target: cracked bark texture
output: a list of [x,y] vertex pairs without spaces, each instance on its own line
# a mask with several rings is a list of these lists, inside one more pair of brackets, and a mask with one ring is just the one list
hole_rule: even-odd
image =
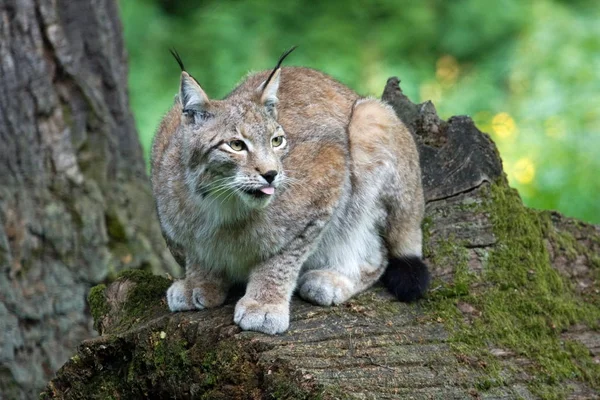
[[90,287],[125,268],[144,267],[156,273],[167,272],[176,273],[177,268],[165,249],[156,220],[147,216],[155,213],[140,147],[128,103],[126,59],[117,5],[111,0],[5,0],[0,4],[0,397],[5,399],[34,398],[82,340],[95,335],[85,300]]
[[[378,286],[337,307],[321,308],[293,299],[290,329],[285,334],[273,337],[251,332],[242,332],[232,322],[235,293],[224,307],[196,312],[168,313],[164,297],[168,279],[128,273],[107,287],[96,287],[90,298],[97,317],[96,324],[101,336],[81,343],[76,355],[62,368],[43,393],[43,398],[111,398],[304,399],[320,398],[395,399],[532,399],[546,396],[532,391],[531,382],[540,381],[565,392],[557,398],[580,399],[599,398],[596,380],[579,375],[546,382],[545,372],[529,356],[491,342],[481,345],[488,359],[462,350],[461,336],[451,327],[483,318],[486,312],[469,303],[457,285],[460,275],[474,277],[463,291],[485,296],[494,286],[485,279],[476,279],[499,267],[493,252],[505,249],[516,251],[526,264],[529,248],[520,249],[495,228],[494,189],[512,194],[509,206],[527,215],[534,225],[532,241],[547,252],[544,266],[572,284],[576,303],[598,306],[598,275],[600,255],[600,228],[552,213],[527,210],[507,184],[496,147],[488,136],[478,131],[469,117],[454,117],[446,121],[440,120],[431,102],[415,105],[402,94],[397,77],[389,79],[383,95],[414,134],[419,146],[426,199],[424,250],[435,278],[429,300],[409,305],[397,302]],[[557,337],[582,344],[587,361],[597,360],[600,338],[596,325],[580,323],[556,333]],[[456,312],[437,317],[436,306],[445,297],[437,294],[449,288],[454,292]],[[451,239],[454,244],[448,252],[443,250]],[[489,362],[496,363],[497,372],[490,371]],[[530,271],[533,279],[543,270]],[[515,225],[515,236],[522,234]]]

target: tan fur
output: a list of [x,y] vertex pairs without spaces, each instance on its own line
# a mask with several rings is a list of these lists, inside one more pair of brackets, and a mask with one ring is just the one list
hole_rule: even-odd
[[[180,123],[181,115],[181,105],[177,100],[175,103],[163,118],[156,133],[153,141],[151,167],[154,169],[158,168],[163,165],[162,158],[164,155],[170,139],[176,131]],[[157,173],[152,175],[153,179],[158,177]]]
[[[364,100],[355,107],[353,117],[349,126],[349,133],[356,176],[370,176],[381,168],[390,168],[384,164],[387,159],[395,164],[399,182],[402,187],[393,187],[390,201],[397,203],[398,207],[393,207],[388,220],[386,236],[387,243],[394,256],[400,256],[414,251],[413,242],[421,242],[421,234],[420,227],[424,212],[424,204],[419,165],[418,151],[411,134],[396,116],[392,108],[376,100]],[[364,183],[370,179],[363,179]],[[393,154],[393,158],[388,157]]]
[[[350,89],[321,72],[301,67],[287,67],[276,71],[271,81],[265,85],[270,70],[250,75],[223,100],[209,100],[196,82],[183,72],[180,94],[158,128],[152,150],[152,183],[163,232],[172,251],[186,267],[186,278],[173,284],[166,296],[172,310],[198,309],[217,306],[223,302],[232,281],[247,281],[246,295],[237,303],[234,319],[242,328],[277,333],[287,329],[289,318],[288,303],[295,287],[308,300],[325,305],[338,304],[372,285],[385,270],[388,255],[421,255],[420,226],[423,213],[423,201],[417,150],[411,135],[390,107],[375,99],[362,99]],[[248,190],[258,191],[268,183],[264,178],[270,171],[277,174],[271,185],[276,193],[270,196],[243,194]],[[278,136],[285,135],[286,145],[275,147],[271,141]],[[235,140],[244,142],[245,151],[233,150],[232,144]]]

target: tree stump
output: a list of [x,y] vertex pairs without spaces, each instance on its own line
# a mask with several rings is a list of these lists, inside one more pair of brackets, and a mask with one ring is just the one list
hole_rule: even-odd
[[323,308],[293,299],[290,330],[279,337],[241,331],[232,321],[235,293],[224,307],[196,312],[168,313],[164,294],[170,280],[138,271],[128,271],[112,284],[93,288],[89,300],[100,337],[82,342],[78,351],[47,386],[42,398],[99,398],[314,399],[356,398],[361,399],[468,399],[599,398],[600,379],[598,322],[600,318],[598,280],[600,265],[600,228],[550,212],[526,209],[515,190],[509,188],[496,147],[488,136],[478,131],[469,117],[454,117],[445,122],[439,119],[431,102],[415,105],[402,94],[396,78],[390,78],[383,95],[414,134],[419,146],[427,204],[424,225],[425,255],[435,278],[427,299],[410,305],[397,302],[378,286],[337,307]]

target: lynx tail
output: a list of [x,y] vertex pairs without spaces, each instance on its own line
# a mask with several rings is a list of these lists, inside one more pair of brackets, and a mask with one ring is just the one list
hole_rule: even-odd
[[407,302],[411,302],[423,297],[426,292],[430,282],[430,275],[427,266],[420,257],[414,256],[407,256],[403,257],[390,259],[388,266],[384,274],[382,279],[389,291],[397,297],[400,301]]

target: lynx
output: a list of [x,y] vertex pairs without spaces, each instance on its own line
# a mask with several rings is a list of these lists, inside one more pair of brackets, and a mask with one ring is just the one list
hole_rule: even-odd
[[276,334],[288,330],[290,316],[289,303],[295,291],[305,300],[321,306],[337,305],[370,287],[382,277],[389,290],[401,301],[413,301],[423,296],[429,283],[429,273],[422,259],[422,223],[424,204],[417,148],[411,134],[387,104],[375,99],[362,97],[324,73],[304,67],[280,67],[290,50],[282,56],[274,69],[251,74],[223,100],[210,100],[197,81],[186,70],[179,56],[173,52],[181,68],[179,94],[157,130],[152,149],[152,185],[163,234],[172,253],[185,270],[185,278],[175,281],[165,294],[171,311],[200,310],[224,304],[230,285],[237,282],[246,283],[245,295],[236,303],[233,320],[241,329]]

